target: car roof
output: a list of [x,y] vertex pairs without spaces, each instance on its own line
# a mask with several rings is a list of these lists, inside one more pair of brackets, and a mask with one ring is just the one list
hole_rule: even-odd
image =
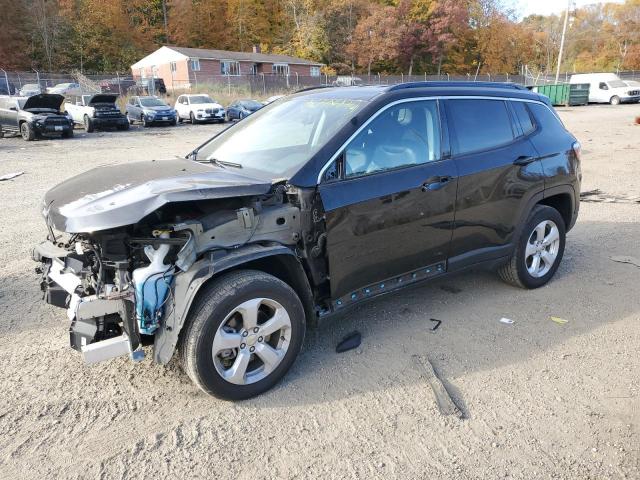
[[326,98],[361,100],[368,101],[388,95],[406,97],[455,96],[484,96],[528,99],[538,101],[544,101],[540,95],[530,91],[524,87],[513,83],[481,82],[472,82],[416,82],[404,83],[390,86],[386,85],[362,86],[347,86],[343,87],[333,86],[323,86],[315,88],[304,89],[295,95],[301,95],[312,96],[319,99]]

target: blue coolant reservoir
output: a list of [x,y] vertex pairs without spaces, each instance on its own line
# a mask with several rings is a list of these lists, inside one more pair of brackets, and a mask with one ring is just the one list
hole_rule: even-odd
[[[134,270],[133,275],[136,297],[136,316],[141,334],[153,334],[157,329],[165,301],[167,297],[173,276],[173,267],[164,263],[165,258],[170,249],[170,245],[164,244],[155,249],[151,246],[146,246],[144,250],[151,263],[147,266]],[[169,233],[162,233],[159,238],[169,238]]]

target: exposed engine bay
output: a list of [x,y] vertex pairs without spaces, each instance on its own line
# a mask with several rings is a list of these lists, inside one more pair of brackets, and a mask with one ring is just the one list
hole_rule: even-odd
[[313,283],[327,282],[322,215],[315,192],[296,189],[283,182],[273,184],[269,192],[262,195],[169,202],[147,215],[135,224],[86,233],[65,233],[57,236],[49,222],[49,238],[34,249],[33,258],[42,264],[37,270],[42,276],[41,288],[48,303],[66,310],[70,322],[70,345],[81,353],[87,363],[93,363],[127,354],[134,360],[145,358],[141,346],[154,344],[154,361],[167,364],[173,354],[183,322],[199,286],[222,268],[233,268],[235,257],[247,259],[275,253],[293,256],[298,264],[303,259]]

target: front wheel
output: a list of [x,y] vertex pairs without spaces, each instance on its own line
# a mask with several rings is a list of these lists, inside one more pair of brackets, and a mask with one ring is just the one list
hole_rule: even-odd
[[33,141],[36,137],[35,132],[31,126],[26,122],[23,122],[20,127],[20,130],[22,138],[26,141]]
[[193,125],[195,125],[196,121],[195,117],[193,113],[194,112],[190,112],[189,116],[190,118],[190,123]]
[[617,96],[613,96],[612,98],[611,96],[610,103],[612,105],[619,105],[620,103],[620,98]]
[[88,116],[89,115],[85,115],[83,119],[84,130],[88,133],[90,133],[94,131],[94,125],[92,121]]
[[514,252],[507,263],[499,269],[499,275],[504,281],[518,287],[531,289],[543,286],[553,277],[561,261],[565,247],[566,233],[565,221],[557,210],[549,206],[537,205],[530,214],[522,231]]
[[242,270],[226,274],[213,281],[200,292],[197,303],[193,306],[181,339],[180,354],[182,365],[189,377],[206,393],[228,400],[241,400],[261,394],[274,386],[290,369],[301,348],[305,332],[305,318],[302,303],[291,287],[277,278],[260,271]]

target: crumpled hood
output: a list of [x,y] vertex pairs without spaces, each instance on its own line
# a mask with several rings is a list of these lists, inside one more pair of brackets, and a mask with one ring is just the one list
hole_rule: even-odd
[[266,194],[272,188],[270,183],[244,175],[239,171],[231,171],[185,159],[148,161],[95,168],[61,183],[47,192],[43,201],[43,214],[48,224],[57,230],[71,233],[90,232],[134,224],[166,203],[183,201],[213,199]]

